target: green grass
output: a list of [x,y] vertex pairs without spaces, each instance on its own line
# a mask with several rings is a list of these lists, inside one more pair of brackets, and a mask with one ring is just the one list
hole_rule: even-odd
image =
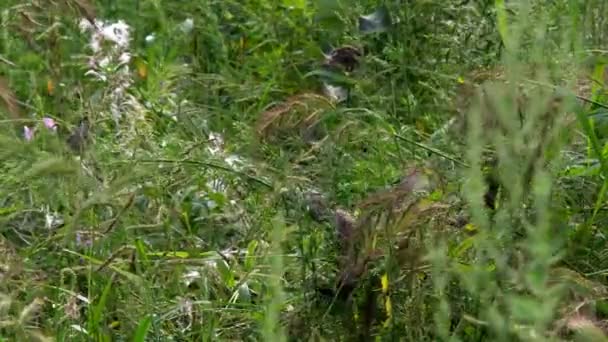
[[[371,1],[252,1],[62,0],[42,5],[37,1],[7,0],[0,7],[0,338],[7,341],[165,341],[258,340],[541,341],[606,341],[608,314],[606,176],[606,113],[604,37],[608,34],[607,8],[603,1],[416,1],[379,3]],[[84,17],[128,25],[129,40],[120,39],[120,31],[104,31],[117,42],[91,42],[93,31],[78,27]],[[344,71],[332,49],[351,46],[360,52]],[[324,92],[328,84],[342,89],[339,97]],[[31,141],[24,138],[24,125],[35,132]],[[52,118],[58,126],[47,129],[42,118]],[[341,56],[350,59],[352,50],[344,49]]]

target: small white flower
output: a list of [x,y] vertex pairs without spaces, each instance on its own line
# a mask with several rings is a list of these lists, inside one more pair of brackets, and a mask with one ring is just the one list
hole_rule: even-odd
[[335,86],[324,82],[323,86],[323,90],[326,96],[330,97],[333,100],[337,102],[341,102],[347,99],[347,90],[343,87],[339,86]]
[[154,33],[153,33],[151,34],[150,34],[145,37],[145,41],[146,43],[150,43],[154,42],[156,38]]
[[119,96],[123,94],[125,90],[126,87],[123,85],[118,85],[111,91],[112,95],[117,96]]
[[113,24],[102,27],[101,32],[105,39],[113,42],[121,47],[127,47],[130,40],[130,36],[129,32],[130,28],[123,20],[119,20],[118,22]]
[[220,134],[212,132],[211,132],[208,137],[209,143],[210,141],[210,146],[208,147],[208,151],[213,155],[215,155],[219,153],[223,150],[223,146],[224,142],[223,138]]
[[185,285],[188,286],[194,282],[196,280],[201,278],[201,276],[200,272],[195,270],[190,270],[192,271],[189,271],[182,276],[182,280]]
[[107,77],[104,75],[94,70],[88,70],[85,74],[85,76],[87,76],[91,75],[101,80],[102,81],[106,82],[107,81]]
[[218,143],[218,144],[222,144],[223,143],[223,139],[221,135],[218,133],[211,132],[208,137],[208,138],[210,141],[214,141]]
[[95,53],[99,52],[101,49],[101,36],[97,34],[93,34],[91,37],[91,41],[90,41],[89,45],[92,51]]
[[72,328],[77,331],[88,335],[88,331],[84,328],[79,325],[75,324],[72,324],[71,327]]
[[131,58],[131,54],[127,52],[123,52],[119,57],[118,59],[120,64],[127,64],[130,62]]
[[191,32],[193,28],[193,20],[192,18],[188,18],[181,23],[180,28],[182,31],[183,32],[187,34]]
[[84,295],[77,294],[76,297],[78,299],[87,304],[90,304],[90,300],[86,297],[82,296]]
[[64,222],[57,212],[51,213],[48,207],[44,208],[45,214],[45,227],[48,229],[53,229],[60,225]]
[[212,209],[211,210],[217,207],[217,203],[213,200],[208,200],[206,203],[208,209]]
[[232,154],[234,155],[229,155],[229,156],[225,158],[225,162],[230,166],[236,169],[240,169],[240,165],[238,165],[243,163],[243,159],[240,156],[236,155]]
[[93,29],[93,26],[89,20],[85,18],[81,18],[78,24],[78,25],[80,29],[83,33],[92,29]]
[[99,67],[103,68],[107,67],[110,63],[110,58],[106,56],[99,60],[98,63]]
[[110,102],[110,111],[114,119],[117,120],[121,117],[121,111],[117,103],[116,102],[112,102],[111,104]]

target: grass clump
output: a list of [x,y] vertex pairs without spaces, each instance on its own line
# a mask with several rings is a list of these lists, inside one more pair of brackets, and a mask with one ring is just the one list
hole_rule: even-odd
[[602,1],[508,1],[485,2],[431,1],[379,5],[371,1],[191,2],[62,0],[49,3],[9,0],[0,7],[0,223],[0,337],[4,340],[272,340],[456,340],[461,341],[606,340],[606,194],[605,59],[601,42],[607,31]]

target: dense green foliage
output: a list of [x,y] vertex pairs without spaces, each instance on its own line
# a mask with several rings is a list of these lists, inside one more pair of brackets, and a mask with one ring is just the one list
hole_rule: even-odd
[[0,6],[0,277],[0,341],[221,340],[334,340],[465,341],[608,340],[608,241],[606,196],[608,177],[605,75],[608,4],[601,0],[447,1],[292,0],[268,1],[52,0],[4,0]]

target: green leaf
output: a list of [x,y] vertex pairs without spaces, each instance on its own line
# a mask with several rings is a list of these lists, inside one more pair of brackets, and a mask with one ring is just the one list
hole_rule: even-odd
[[93,306],[91,317],[89,324],[90,324],[89,329],[90,332],[97,332],[102,325],[103,312],[105,308],[107,299],[108,297],[114,281],[112,276],[107,283],[101,295],[97,304]]
[[606,64],[603,63],[599,63],[595,66],[592,77],[596,81],[592,83],[591,87],[592,95],[592,100],[597,102],[601,102],[601,94],[604,90],[604,85],[603,81],[605,73],[605,68]]
[[137,329],[133,338],[133,342],[145,342],[145,339],[148,332],[150,328],[152,320],[151,321],[151,316],[145,316],[139,323]]
[[340,5],[337,0],[317,0],[314,21],[325,29],[332,30],[336,32],[342,31],[344,27],[344,23],[337,14],[341,12]]
[[551,317],[553,309],[549,303],[543,303],[543,305],[539,305],[539,301],[527,296],[512,296],[508,303],[513,319],[523,323],[527,323],[545,321]]
[[505,0],[496,0],[495,3],[497,23],[497,28],[502,40],[504,45],[509,49],[511,47],[511,43],[509,35],[507,19],[507,12],[505,6]]
[[148,256],[146,252],[146,248],[142,241],[138,238],[135,242],[135,247],[138,255],[138,259],[141,260],[146,268],[150,266],[150,261]]
[[304,75],[305,79],[312,76],[320,76],[321,80],[331,84],[336,85],[351,86],[356,84],[355,81],[345,76],[338,73],[327,70],[322,69],[318,69],[310,72]]
[[73,174],[76,172],[77,168],[76,164],[72,161],[61,158],[50,158],[39,162],[33,165],[30,169],[24,176],[26,178],[31,178],[43,176],[48,175],[52,175]]
[[306,7],[306,0],[283,0],[283,4],[288,7],[299,9],[305,9]]
[[251,292],[247,283],[245,282],[239,286],[238,291],[238,297],[239,301],[244,302],[251,302]]
[[470,250],[474,245],[476,238],[477,237],[473,236],[463,240],[452,252],[451,254],[455,257],[462,257],[466,251]]
[[232,271],[229,265],[223,260],[219,260],[216,264],[217,265],[217,269],[220,275],[225,286],[229,288],[233,288],[234,287],[236,283],[233,272]]
[[0,208],[0,216],[8,215],[16,212],[20,210],[20,208],[16,206],[12,206],[10,207],[6,207]]
[[590,227],[593,223],[596,215],[601,207],[603,198],[608,190],[608,162],[604,157],[603,148],[597,135],[593,127],[593,123],[591,119],[587,117],[586,113],[580,111],[576,111],[577,119],[588,139],[588,144],[590,147],[591,153],[594,153],[599,162],[601,174],[604,178],[600,196],[596,202],[593,215],[586,225]]
[[172,257],[184,259],[190,258],[190,254],[188,252],[184,251],[165,251],[163,252],[150,252],[146,254],[149,256],[168,257]]
[[257,248],[258,244],[258,240],[252,240],[248,245],[247,250],[247,254],[245,258],[244,265],[244,269],[247,273],[253,269],[255,260],[255,252]]

